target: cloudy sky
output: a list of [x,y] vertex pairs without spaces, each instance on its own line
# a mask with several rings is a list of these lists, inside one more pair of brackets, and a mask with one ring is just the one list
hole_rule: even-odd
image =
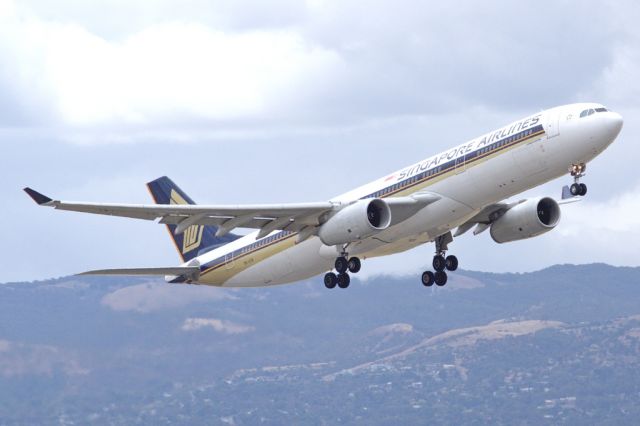
[[[580,101],[598,101],[623,114],[626,124],[617,142],[589,166],[587,200],[566,208],[558,229],[538,239],[497,246],[487,235],[461,237],[451,247],[464,268],[494,271],[528,271],[559,263],[607,262],[618,265],[640,265],[640,178],[635,173],[640,141],[640,6],[634,1],[495,1],[475,2],[274,0],[89,1],[0,0],[0,162],[2,238],[0,281],[43,279],[95,268],[170,265],[179,262],[164,228],[151,222],[75,214],[36,207],[20,189],[28,185],[61,199],[141,203],[150,201],[144,182],[168,174],[200,203],[294,202],[323,200],[523,116],[552,106]],[[431,261],[432,247],[423,247],[401,255],[366,262],[363,273],[415,274]],[[566,178],[530,191],[531,195],[557,195]]]

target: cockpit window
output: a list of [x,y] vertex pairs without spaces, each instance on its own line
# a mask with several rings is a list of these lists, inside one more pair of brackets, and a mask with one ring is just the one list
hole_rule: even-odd
[[591,115],[595,113],[605,112],[609,111],[605,108],[603,107],[597,107],[599,108],[583,110],[580,114],[580,118],[585,117]]
[[597,112],[605,112],[607,111],[606,108],[597,108],[595,109],[591,109],[583,110],[580,114],[580,118],[584,117],[589,116]]

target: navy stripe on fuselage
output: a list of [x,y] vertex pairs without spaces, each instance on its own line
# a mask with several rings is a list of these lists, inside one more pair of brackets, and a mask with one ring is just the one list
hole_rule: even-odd
[[[373,198],[385,198],[407,189],[434,179],[455,169],[457,164],[465,168],[470,164],[528,140],[545,133],[542,125],[538,125],[531,128],[499,140],[459,157],[438,165],[402,180],[382,189],[362,197],[360,199]],[[209,272],[220,267],[229,261],[235,261],[245,256],[295,236],[297,232],[287,231],[281,231],[271,236],[265,237],[225,255],[212,260],[200,266],[201,274]]]
[[387,197],[401,191],[414,186],[419,185],[440,175],[448,172],[456,168],[456,165],[466,168],[468,164],[513,146],[540,134],[544,133],[542,125],[539,125],[515,134],[506,138],[502,139],[459,157],[433,167],[366,196],[361,198],[380,198]]

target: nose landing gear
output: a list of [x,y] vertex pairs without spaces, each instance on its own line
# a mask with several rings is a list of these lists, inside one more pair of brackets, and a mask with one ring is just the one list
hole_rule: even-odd
[[569,171],[575,182],[568,188],[572,196],[582,196],[586,195],[587,191],[587,187],[584,183],[580,183],[580,179],[585,175],[586,167],[586,163],[581,163],[577,164],[573,164],[569,167]]

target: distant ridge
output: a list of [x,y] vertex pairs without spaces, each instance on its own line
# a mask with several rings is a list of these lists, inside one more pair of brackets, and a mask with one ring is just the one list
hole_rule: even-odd
[[342,423],[388,424],[391,419],[400,423],[510,423],[516,409],[523,423],[538,424],[550,420],[572,423],[632,423],[640,413],[640,268],[591,265],[556,265],[534,273],[506,274],[460,271],[444,289],[426,289],[412,278],[376,277],[364,283],[355,281],[347,291],[327,291],[318,280],[264,289],[221,289],[202,286],[170,285],[158,280],[105,277],[68,277],[29,283],[0,284],[0,424],[58,424],[61,418],[80,424],[91,422],[119,424],[176,422],[252,424],[257,415],[277,424]]

